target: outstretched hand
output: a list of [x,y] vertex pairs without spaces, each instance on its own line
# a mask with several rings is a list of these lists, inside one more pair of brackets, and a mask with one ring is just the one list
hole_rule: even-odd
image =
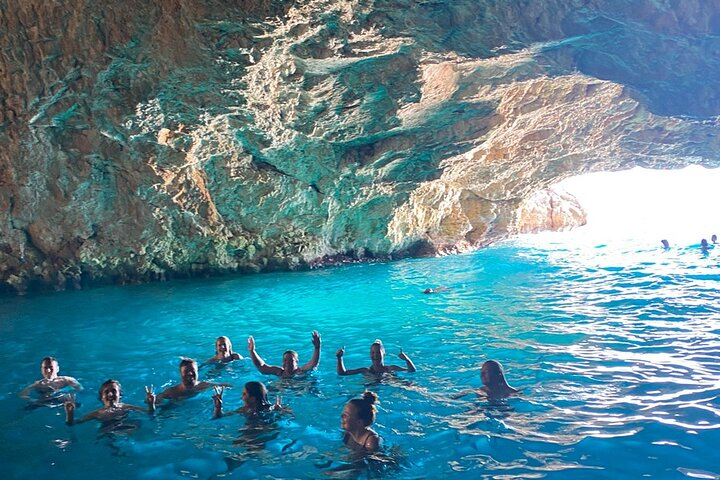
[[145,391],[146,395],[145,399],[145,403],[151,406],[155,405],[156,401],[156,396],[154,392],[154,388],[152,384],[149,387],[145,385]]
[[64,408],[67,416],[71,416],[74,414],[76,406],[75,393],[70,393],[72,394],[67,395],[64,404]]
[[336,351],[336,357],[338,358],[342,358],[342,355],[343,357],[345,351],[345,347],[344,346],[342,347]]
[[315,329],[312,333],[312,343],[314,347],[319,349],[321,345],[321,339],[319,334]]
[[408,361],[409,360],[408,356],[404,353],[402,349],[401,348],[399,355],[398,353],[398,358],[399,358],[404,361]]
[[215,392],[212,396],[212,397],[214,404],[215,409],[221,409],[223,404],[223,400],[222,397],[224,393],[225,387],[223,386],[215,386],[214,388],[214,392]]
[[275,403],[273,407],[273,408],[278,410],[283,408],[282,405],[281,400],[281,396],[277,394]]
[[253,336],[249,336],[248,339],[248,351],[252,353],[255,349],[255,342]]

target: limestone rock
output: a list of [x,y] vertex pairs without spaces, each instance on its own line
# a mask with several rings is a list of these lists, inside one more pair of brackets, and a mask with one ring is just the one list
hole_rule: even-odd
[[485,245],[519,231],[518,211],[527,197],[572,174],[632,167],[675,168],[690,164],[719,165],[720,63],[720,1],[586,0],[495,2],[481,0],[247,1],[211,0],[103,3],[80,0],[0,0],[0,289],[19,292],[32,287],[76,288],[97,281],[133,282],[183,276],[302,267],[329,262],[455,251]]
[[575,197],[566,192],[559,192],[552,189],[545,189],[536,192],[524,200],[518,209],[517,230],[521,233],[534,233],[546,231],[562,231],[585,225],[588,221],[585,212]]

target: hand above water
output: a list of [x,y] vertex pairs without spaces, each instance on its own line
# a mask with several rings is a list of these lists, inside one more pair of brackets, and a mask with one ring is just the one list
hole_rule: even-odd
[[398,353],[398,358],[399,358],[404,361],[408,361],[409,359],[409,357],[404,353],[402,349],[401,348],[399,355]]
[[321,338],[316,329],[312,333],[312,343],[316,349],[319,349],[321,345]]
[[336,351],[336,357],[338,358],[342,358],[342,355],[343,357],[345,351],[345,347],[344,346],[342,347]]
[[214,392],[216,392],[212,395],[213,403],[214,401],[214,406],[215,410],[222,409],[223,401],[223,396],[225,388],[224,386],[215,386],[214,388]]
[[248,339],[248,351],[252,353],[255,349],[255,342],[253,336],[249,336]]
[[156,396],[154,392],[154,388],[152,384],[149,387],[145,386],[146,397],[145,398],[145,403],[149,405],[151,409],[154,409],[154,407],[156,403]]

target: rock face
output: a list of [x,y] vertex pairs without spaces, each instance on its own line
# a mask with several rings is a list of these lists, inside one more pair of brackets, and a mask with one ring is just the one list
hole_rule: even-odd
[[519,206],[517,218],[517,230],[521,233],[536,233],[546,231],[562,231],[585,225],[587,221],[586,213],[575,197],[567,192],[559,192],[552,189],[546,189],[535,192]]
[[676,168],[695,163],[718,167],[720,96],[720,1],[586,0],[496,2],[483,0],[301,1],[169,0],[110,4],[83,0],[0,0],[0,286],[8,292],[36,286],[63,288],[97,280],[134,281],[184,275],[302,267],[340,258],[385,258],[481,246],[520,231],[519,209],[527,198],[569,175],[633,167]]

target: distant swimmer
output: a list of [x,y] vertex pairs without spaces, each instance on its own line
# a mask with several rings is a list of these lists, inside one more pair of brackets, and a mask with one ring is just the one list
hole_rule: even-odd
[[248,349],[251,358],[254,364],[259,371],[264,374],[271,374],[287,378],[310,371],[316,368],[320,359],[321,337],[317,331],[313,331],[311,339],[314,349],[311,360],[301,367],[298,366],[298,353],[292,350],[286,351],[283,355],[282,367],[270,365],[266,364],[256,351],[254,338],[251,335],[248,339]]
[[662,248],[666,250],[670,248],[670,246],[668,240],[664,239],[662,241],[661,239]]
[[449,287],[443,286],[438,286],[440,287],[431,288],[427,288],[422,292],[425,294],[429,294],[443,292],[448,291],[451,289]]
[[355,451],[364,452],[374,452],[380,449],[381,440],[380,436],[370,427],[375,421],[377,409],[375,405],[378,398],[374,392],[365,391],[361,398],[356,398],[347,402],[343,409],[341,416],[341,427],[344,431],[343,441],[345,445]]
[[717,240],[717,236],[718,235],[714,234],[711,236],[711,240],[712,244],[716,244],[718,243]]
[[276,397],[276,402],[272,405],[268,399],[268,391],[264,384],[256,381],[252,381],[245,384],[242,394],[243,406],[234,411],[223,414],[222,408],[223,402],[224,387],[220,386],[215,386],[215,392],[212,397],[214,404],[214,418],[240,413],[248,415],[279,410],[283,410],[280,397]]
[[709,247],[707,240],[703,238],[701,241],[701,243],[700,247],[702,252],[704,253],[708,253],[709,248],[713,248],[711,247]]
[[494,360],[489,360],[484,362],[481,368],[481,380],[483,385],[478,391],[468,390],[452,397],[456,399],[466,395],[472,393],[492,399],[497,399],[510,396],[519,392],[519,391],[508,384],[503,371],[501,364]]
[[231,340],[226,336],[219,336],[215,342],[215,355],[204,362],[203,365],[228,363],[237,360],[242,360],[243,358],[240,354],[233,352]]
[[75,378],[68,376],[59,376],[60,367],[58,362],[54,357],[48,356],[41,361],[41,373],[43,378],[24,388],[19,394],[23,399],[32,400],[31,395],[34,391],[39,397],[33,400],[38,404],[51,404],[56,403],[59,407],[64,401],[66,396],[69,392],[66,390],[76,391],[83,390],[80,384]]
[[377,339],[371,346],[370,351],[371,367],[364,367],[348,370],[344,367],[343,356],[345,351],[344,346],[336,351],[337,363],[337,373],[340,375],[351,375],[361,373],[378,375],[384,373],[398,371],[416,372],[416,368],[410,358],[401,350],[398,357],[406,362],[406,367],[384,364],[385,350],[381,340]]
[[195,360],[189,358],[185,358],[181,360],[179,367],[181,380],[180,384],[173,386],[156,395],[154,394],[152,384],[147,392],[146,401],[152,410],[154,411],[156,404],[166,399],[173,400],[178,400],[196,395],[201,392],[216,386],[230,387],[230,384],[221,384],[209,382],[198,382],[198,367]]
[[[65,403],[66,421],[68,425],[85,422],[89,420],[97,420],[103,423],[104,427],[121,427],[122,419],[123,421],[130,411],[137,411],[152,412],[150,406],[146,409],[138,406],[122,403],[121,399],[122,397],[121,385],[117,380],[111,379],[103,383],[99,390],[98,396],[104,407],[94,411],[84,416],[82,419],[75,421],[75,412],[76,406],[74,396],[70,397]],[[147,386],[146,392],[150,390]]]

